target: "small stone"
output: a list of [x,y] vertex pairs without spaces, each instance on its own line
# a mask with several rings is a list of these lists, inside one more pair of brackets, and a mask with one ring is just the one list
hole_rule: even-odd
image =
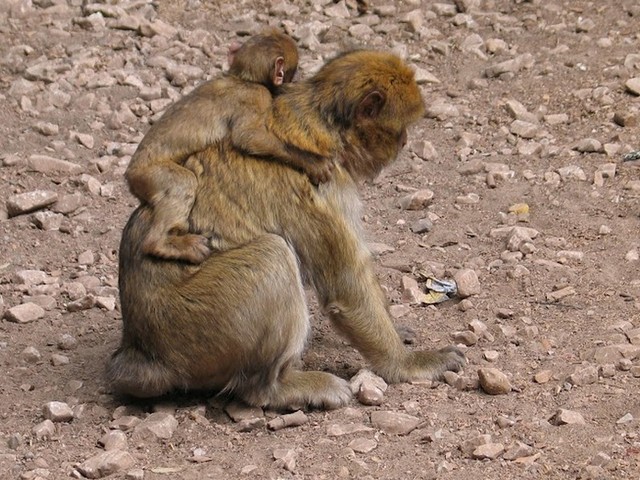
[[539,126],[533,123],[528,122],[521,120],[514,120],[511,124],[509,129],[511,133],[519,137],[526,139],[533,139],[538,135],[539,131]]
[[565,263],[568,261],[582,262],[584,258],[584,252],[580,251],[563,250],[556,252],[556,256],[561,263]]
[[489,443],[482,445],[478,446],[472,453],[472,457],[476,459],[488,459],[492,460],[500,456],[504,452],[504,448],[503,444],[499,443]]
[[81,298],[67,303],[66,307],[67,311],[71,312],[75,312],[80,311],[91,309],[95,304],[95,297],[92,295],[86,295]]
[[64,218],[64,216],[60,214],[50,211],[39,211],[34,214],[32,218],[33,224],[41,230],[48,231],[59,231],[61,225]]
[[586,423],[583,417],[579,412],[564,409],[560,409],[550,418],[550,423],[558,426],[570,424],[584,424]]
[[348,447],[358,453],[368,453],[372,451],[376,448],[378,444],[376,440],[372,439],[362,438],[356,438],[349,443]]
[[580,386],[592,384],[597,382],[598,378],[598,369],[594,366],[588,366],[584,368],[579,368],[573,373],[568,377],[567,381],[575,386]]
[[498,351],[492,350],[487,350],[483,352],[483,358],[489,362],[493,362],[497,361],[500,355]]
[[95,142],[93,136],[89,134],[85,134],[77,132],[71,131],[70,134],[70,138],[76,140],[80,144],[84,146],[89,149],[93,149]]
[[36,131],[46,136],[51,136],[59,134],[59,126],[48,122],[37,122],[34,127]]
[[267,424],[267,420],[263,417],[261,418],[255,418],[245,419],[238,422],[237,431],[242,432],[249,432],[260,429],[264,428]]
[[11,217],[32,212],[50,205],[56,201],[58,197],[56,192],[40,190],[33,191],[10,196],[7,200],[6,207],[8,216]]
[[459,109],[454,105],[441,98],[435,98],[427,108],[425,114],[426,118],[432,118],[436,119],[440,121],[445,121],[454,118],[458,117],[460,114]]
[[428,218],[420,219],[411,225],[410,230],[414,233],[418,234],[422,234],[427,233],[432,230],[433,226],[433,222]]
[[87,199],[85,195],[79,192],[74,193],[62,195],[58,200],[51,208],[54,212],[61,213],[67,215],[71,214],[75,212],[87,203]]
[[503,415],[500,415],[496,420],[496,424],[501,428],[508,428],[514,426],[517,422],[513,419]]
[[592,138],[586,138],[581,140],[574,146],[574,150],[583,153],[596,153],[603,152],[603,148],[601,142],[596,139]]
[[115,450],[127,450],[127,437],[125,433],[119,430],[112,430],[103,435],[98,442],[106,451]]
[[420,419],[414,416],[399,412],[383,411],[375,411],[371,413],[371,423],[377,428],[388,434],[395,435],[406,435],[415,429],[420,424]]
[[116,307],[116,298],[113,296],[95,296],[95,305],[100,308],[109,311],[114,311]]
[[491,444],[491,436],[488,434],[483,434],[479,435],[476,435],[469,438],[459,445],[459,449],[466,455],[471,455],[479,447],[484,445]]
[[21,354],[21,358],[28,363],[32,364],[36,363],[41,360],[41,355],[39,351],[34,347],[28,347],[23,350]]
[[144,478],[144,470],[139,468],[135,468],[128,471],[125,476],[125,480],[143,480]]
[[[472,301],[467,298],[468,299],[463,299],[459,302],[458,307],[460,311],[465,312],[469,311],[475,308],[475,307]],[[474,333],[478,334],[479,333],[473,326],[472,328],[470,323],[470,329],[475,332]]]
[[444,3],[432,3],[431,8],[437,15],[445,17],[454,17],[457,13],[457,9],[456,5],[452,4]]
[[78,342],[76,338],[69,334],[62,334],[58,339],[57,343],[57,347],[61,350],[72,350],[76,348],[78,344]]
[[409,12],[402,17],[401,17],[400,21],[404,23],[408,24],[408,28],[410,32],[414,33],[419,32],[423,25],[424,21],[424,14],[422,10],[418,9]]
[[32,432],[38,441],[51,439],[56,433],[56,428],[54,423],[51,420],[47,419],[33,427]]
[[599,367],[599,371],[600,375],[604,378],[611,378],[615,376],[615,373],[616,369],[614,364],[604,364]]
[[626,413],[626,414],[619,418],[616,422],[616,424],[624,424],[631,423],[634,419],[633,415],[630,413]]
[[421,210],[425,208],[430,205],[432,201],[434,196],[434,192],[430,190],[426,189],[422,189],[412,193],[400,199],[399,203],[400,207],[404,210]]
[[511,385],[506,375],[497,369],[493,368],[481,368],[477,370],[481,389],[491,395],[497,395],[509,393],[512,389]]
[[45,404],[43,408],[43,414],[44,418],[50,420],[54,422],[68,422],[72,420],[74,416],[73,411],[69,406],[69,405],[63,402],[53,401]]
[[634,248],[626,253],[625,258],[626,261],[630,262],[634,262],[639,260],[640,258],[640,254],[639,250]]
[[452,337],[454,342],[462,345],[469,346],[475,345],[478,341],[478,336],[473,332],[469,330],[465,330],[467,331],[462,331],[453,333]]
[[11,279],[12,283],[17,284],[23,284],[27,286],[31,286],[43,284],[47,281],[48,277],[47,273],[43,271],[39,270],[21,270],[14,273]]
[[425,84],[438,84],[442,82],[433,74],[427,70],[422,68],[416,68],[415,73],[415,78],[416,82],[420,85]]
[[113,420],[109,425],[110,428],[124,431],[128,431],[133,429],[143,421],[139,418],[132,415],[123,415]]
[[530,446],[526,444],[519,441],[516,441],[514,445],[510,445],[502,457],[506,460],[514,460],[520,458],[529,457],[535,453],[534,449]]
[[71,175],[81,174],[84,168],[78,164],[64,160],[62,160],[44,155],[39,155],[35,154],[30,156],[27,162],[27,165],[31,170],[42,173],[63,173]]
[[548,382],[549,382],[552,377],[552,371],[550,370],[544,370],[534,374],[534,381],[539,384],[544,384]]
[[370,242],[368,245],[369,250],[373,256],[380,256],[385,254],[394,252],[395,248],[386,244],[374,242]]
[[76,468],[86,478],[94,479],[101,478],[129,469],[135,464],[135,460],[131,454],[125,451],[119,450],[111,450],[96,455],[86,460]]
[[264,411],[259,407],[254,407],[248,406],[239,402],[233,401],[226,405],[224,409],[227,414],[234,422],[239,422],[243,420],[258,418],[264,417]]
[[[478,319],[474,319],[469,322],[468,326],[469,330],[473,332],[479,337],[481,337],[489,339],[491,335],[488,330],[488,328],[486,324]],[[464,299],[461,303],[469,300]],[[465,309],[461,311],[466,311]]]
[[249,475],[253,473],[254,471],[258,470],[259,467],[256,465],[250,464],[252,465],[247,465],[242,468],[240,472],[243,475]]
[[359,402],[365,405],[381,405],[384,399],[384,394],[388,386],[384,380],[369,370],[363,369],[358,372],[351,380],[350,384],[352,392],[357,398]]
[[482,289],[476,273],[471,269],[459,269],[454,276],[454,280],[457,286],[457,295],[461,298],[466,298],[481,293]]
[[296,454],[295,450],[291,449],[277,449],[273,451],[273,457],[276,461],[276,465],[282,467],[291,472],[295,471],[296,463]]
[[337,18],[348,19],[351,15],[346,5],[345,1],[341,1],[327,8],[323,9],[323,13],[327,16],[333,18]]
[[331,437],[338,437],[355,433],[368,432],[373,431],[374,429],[363,424],[359,423],[352,423],[348,424],[332,424],[327,427],[327,435]]
[[545,122],[549,125],[553,126],[563,124],[565,124],[569,122],[569,116],[566,114],[548,114],[543,117]]
[[455,200],[455,203],[461,205],[471,205],[479,203],[480,199],[479,195],[475,193],[468,193],[470,194],[457,196]]
[[22,324],[32,322],[45,316],[45,309],[34,303],[29,302],[11,308],[6,311],[4,315],[5,319],[11,322]]
[[595,22],[589,18],[579,17],[576,23],[576,32],[579,33],[588,32],[594,29],[596,26]]
[[136,441],[157,439],[166,440],[172,437],[178,425],[178,422],[172,414],[161,412],[157,412],[151,414],[141,422],[135,426],[132,436]]
[[603,452],[599,452],[591,459],[590,464],[595,466],[604,467],[611,462],[611,458],[610,456]]
[[93,265],[94,261],[95,261],[93,252],[90,250],[89,250],[82,252],[78,257],[78,264],[81,265]]
[[634,127],[638,125],[639,120],[639,116],[637,113],[629,111],[618,111],[614,113],[613,122],[622,127]]
[[431,142],[423,140],[411,143],[410,150],[422,159],[426,161],[434,161],[440,158],[439,154]]
[[632,93],[633,95],[640,96],[640,77],[633,77],[635,78],[631,78],[626,81],[625,86],[628,92]]
[[68,357],[63,355],[57,354],[52,354],[51,359],[51,364],[54,366],[59,366],[68,365],[70,361]]
[[402,286],[401,284],[402,298],[403,302],[411,304],[419,304],[424,295],[417,282],[413,277],[403,276],[401,280]]
[[575,165],[571,165],[559,168],[558,173],[562,180],[566,181],[571,180],[586,181],[587,177],[583,169]]
[[546,294],[547,301],[556,302],[566,297],[571,296],[576,294],[575,288],[568,286],[563,288]]

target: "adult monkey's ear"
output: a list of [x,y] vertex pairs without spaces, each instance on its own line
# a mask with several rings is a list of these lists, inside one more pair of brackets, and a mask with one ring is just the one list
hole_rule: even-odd
[[284,83],[285,73],[285,60],[283,56],[280,56],[275,59],[274,68],[273,83],[275,86],[279,86]]
[[229,46],[227,56],[227,62],[229,67],[233,64],[235,57],[235,55],[240,48],[242,47],[242,43],[240,43],[236,41],[233,41]]
[[366,95],[358,104],[356,113],[358,117],[373,118],[377,117],[386,102],[386,97],[382,92],[375,90]]

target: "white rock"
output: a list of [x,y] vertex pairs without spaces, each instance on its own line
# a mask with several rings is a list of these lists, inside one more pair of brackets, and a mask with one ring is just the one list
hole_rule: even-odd
[[631,93],[635,95],[640,96],[640,77],[634,77],[626,81],[625,86],[627,90]]
[[43,414],[44,418],[52,421],[53,422],[67,422],[71,421],[74,417],[73,410],[64,402],[53,401],[46,403],[43,407]]
[[273,457],[276,461],[275,464],[281,466],[292,473],[295,470],[296,464],[296,459],[297,455],[294,449],[277,449],[273,451]]
[[29,302],[10,308],[5,312],[4,316],[8,321],[22,324],[32,322],[45,316],[45,310],[35,303]]
[[482,289],[476,273],[473,269],[460,269],[455,273],[454,277],[457,287],[457,294],[460,298],[464,298],[481,293]]
[[37,440],[46,440],[50,439],[54,436],[56,432],[56,428],[54,423],[50,420],[46,419],[33,427],[32,432],[35,436]]
[[131,468],[135,464],[135,460],[131,454],[125,451],[119,450],[111,450],[96,455],[86,460],[77,467],[78,471],[87,478],[94,479],[102,478]]
[[583,417],[579,412],[564,409],[560,409],[551,417],[550,421],[552,424],[560,426],[560,425],[575,424],[584,424],[586,423]]
[[132,436],[137,441],[143,440],[160,439],[164,440],[169,439],[172,437],[178,425],[178,422],[172,414],[161,412],[157,412],[151,414],[141,422],[135,426]]
[[78,174],[83,171],[83,167],[78,164],[44,155],[39,155],[35,154],[30,156],[27,162],[27,166],[34,171],[44,173],[49,173],[53,172],[64,173],[72,175]]
[[368,453],[372,451],[377,447],[378,443],[375,439],[362,438],[356,438],[349,443],[347,446],[356,452],[361,453]]
[[415,429],[420,424],[420,419],[414,416],[399,412],[385,411],[375,411],[371,413],[371,421],[373,426],[388,434],[397,435],[406,435]]
[[503,444],[499,443],[490,443],[478,446],[472,453],[472,457],[476,459],[488,459],[492,460],[500,456],[504,452],[504,448]]
[[24,349],[21,354],[21,358],[25,361],[32,364],[37,362],[41,360],[41,355],[39,351],[34,347],[31,346]]
[[125,433],[119,430],[111,430],[101,437],[98,443],[103,446],[106,451],[115,450],[126,450],[127,446],[127,437]]
[[499,370],[494,368],[480,368],[478,371],[479,382],[482,390],[491,395],[498,395],[508,393],[513,389],[506,375]]
[[7,200],[6,206],[8,216],[11,217],[31,212],[45,207],[55,202],[58,198],[57,192],[37,190],[34,191],[10,196]]

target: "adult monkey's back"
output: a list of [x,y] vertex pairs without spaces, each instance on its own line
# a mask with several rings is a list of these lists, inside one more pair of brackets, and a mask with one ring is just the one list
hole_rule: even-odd
[[275,101],[277,123],[271,127],[286,142],[323,156],[328,152],[337,152],[334,180],[315,188],[304,175],[282,165],[251,159],[224,143],[191,158],[187,163],[199,176],[199,188],[190,221],[193,229],[211,237],[216,252],[198,267],[152,258],[141,254],[141,241],[150,222],[150,212],[142,206],[133,213],[123,234],[120,255],[120,292],[124,325],[122,343],[109,362],[108,375],[116,391],[142,397],[157,396],[173,389],[225,389],[251,404],[281,408],[308,406],[334,408],[346,404],[351,395],[346,381],[328,373],[299,371],[296,366],[308,335],[309,322],[301,278],[313,285],[324,312],[381,376],[390,382],[438,378],[447,370],[457,370],[466,362],[461,352],[451,346],[437,351],[408,351],[402,343],[389,316],[385,297],[373,271],[372,261],[360,233],[360,216],[356,180],[372,176],[395,158],[406,141],[406,128],[421,116],[424,106],[411,70],[394,55],[378,52],[352,51],[329,61],[314,77],[294,85]]

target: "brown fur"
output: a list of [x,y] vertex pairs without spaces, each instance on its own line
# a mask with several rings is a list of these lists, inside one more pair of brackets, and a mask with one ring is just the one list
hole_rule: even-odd
[[338,330],[358,349],[376,372],[391,382],[438,378],[447,370],[458,370],[465,362],[463,354],[452,346],[438,351],[410,351],[405,348],[390,319],[384,294],[374,274],[372,260],[361,235],[359,203],[356,180],[373,175],[396,157],[406,140],[406,128],[423,114],[423,103],[411,70],[392,54],[356,50],[328,62],[314,77],[293,85],[274,100],[279,136],[305,150],[340,152],[332,180],[315,188],[304,175],[278,164],[259,161],[233,148],[227,140],[192,157],[188,164],[197,174],[199,186],[190,219],[191,228],[209,235],[218,250],[197,267],[155,259],[143,254],[140,245],[151,222],[149,207],[142,206],[134,212],[123,234],[120,255],[120,292],[124,326],[122,344],[109,361],[108,374],[114,390],[141,397],[158,395],[174,388],[210,388],[230,391],[250,404],[282,408],[313,407],[334,408],[346,404],[351,396],[347,382],[328,373],[296,370],[309,328],[302,279],[315,289],[320,305]]
[[285,144],[267,130],[266,120],[272,105],[272,95],[282,83],[291,81],[297,69],[298,55],[296,45],[290,37],[273,30],[253,37],[233,52],[229,73],[199,86],[192,92],[171,106],[151,128],[141,142],[130,163],[125,174],[132,193],[153,209],[153,221],[144,243],[143,252],[163,258],[184,260],[196,264],[204,260],[210,253],[206,238],[196,233],[188,233],[187,218],[193,204],[196,185],[196,178],[183,164],[189,155],[201,151],[229,135],[234,147],[250,155],[270,158],[306,172],[314,182],[328,181],[333,165],[327,157],[323,159]]

